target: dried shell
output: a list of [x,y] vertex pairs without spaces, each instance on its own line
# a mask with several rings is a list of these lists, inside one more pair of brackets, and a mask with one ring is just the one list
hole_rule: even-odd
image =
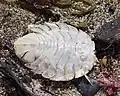
[[94,43],[91,39],[86,33],[81,30],[77,30],[75,27],[62,23],[56,22],[58,23],[46,23],[43,25],[41,24],[37,25],[29,25],[28,28],[34,33],[30,33],[22,37],[15,41],[14,46],[16,54],[18,57],[27,62],[29,62],[25,65],[33,70],[34,73],[41,74],[43,77],[48,78],[51,80],[60,81],[66,81],[71,80],[71,79],[80,77],[88,73],[92,68],[95,63],[96,59],[96,57],[94,53],[95,47]]

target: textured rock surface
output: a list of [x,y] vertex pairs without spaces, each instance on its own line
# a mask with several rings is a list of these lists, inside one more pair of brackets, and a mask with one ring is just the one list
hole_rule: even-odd
[[81,30],[78,31],[75,27],[62,23],[56,22],[58,23],[45,23],[44,25],[40,24],[38,25],[30,25],[29,24],[28,29],[32,31],[34,33],[30,33],[22,37],[15,41],[14,45],[15,51],[17,56],[27,62],[26,65],[27,67],[31,68],[34,72],[38,74],[42,74],[42,76],[51,80],[60,81],[66,81],[71,80],[71,79],[80,77],[86,74],[91,70],[93,66],[96,62],[96,57],[94,53],[95,49],[95,47],[94,43],[91,39],[86,33]]
[[106,42],[111,43],[113,40],[119,42],[120,40],[120,17],[110,22],[108,22],[106,23],[97,30],[96,34],[95,34],[98,39],[103,41]]
[[99,53],[105,53],[102,55],[111,55],[117,57],[115,56],[119,56],[120,52],[120,43],[119,45],[120,41],[120,26],[119,28],[120,24],[120,17],[110,22],[108,22],[103,25],[99,28],[97,30],[95,34],[95,40],[94,40],[96,44],[96,48],[99,55],[101,54]]
[[[14,54],[14,53],[11,54],[10,50],[7,49],[0,46],[0,61],[4,62],[5,58],[6,59],[12,58],[14,61],[15,62],[14,66],[10,67],[12,68],[11,71],[13,71],[20,80],[21,81],[23,82],[27,89],[28,89],[36,95],[41,96],[55,96],[53,95],[62,96],[81,96],[79,92],[77,92],[76,88],[69,82],[53,82],[49,80],[45,79],[40,76],[32,75],[30,71],[19,65],[25,64],[23,63],[25,62],[20,62],[15,56],[13,59]],[[13,41],[17,38],[21,37],[23,34],[27,32],[27,30],[26,29],[28,24],[33,23],[35,22],[36,16],[30,12],[25,10],[25,9],[20,8],[16,3],[12,4],[13,3],[9,4],[5,3],[4,0],[0,0],[0,41],[3,46],[7,46],[11,49],[13,49],[12,44],[13,46]],[[62,16],[61,19],[61,21],[68,21],[72,23],[82,22],[87,21],[88,23],[88,29],[87,33],[91,35],[93,33],[95,33],[97,28],[105,23],[113,20],[119,17],[120,17],[120,5],[119,0],[95,0],[96,7],[93,12],[92,14],[89,14],[85,16],[80,17],[72,16],[66,13],[65,9],[61,9],[55,8],[55,11],[59,13],[60,12]],[[3,79],[3,74],[1,75],[0,73],[0,96],[5,96],[5,95],[9,96],[14,93],[16,93],[16,90],[14,86],[11,86],[11,84],[6,81],[8,81],[10,80],[8,78],[7,80]],[[114,70],[116,70],[117,75],[120,81],[120,60],[116,60],[112,59],[113,60],[113,64],[111,65]],[[99,72],[99,67],[94,67],[94,72],[93,70],[91,74],[89,74],[90,77],[95,78],[98,76]],[[101,90],[94,96],[106,96],[106,95],[103,90]],[[118,95],[116,96],[120,96],[120,90],[117,91]],[[111,8],[113,8],[111,13]],[[18,96],[16,95],[12,95],[13,96]],[[33,11],[36,12],[36,10]]]

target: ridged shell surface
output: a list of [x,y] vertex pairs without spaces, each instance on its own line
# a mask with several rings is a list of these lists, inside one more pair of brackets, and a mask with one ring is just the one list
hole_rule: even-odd
[[75,27],[62,23],[56,22],[58,23],[47,23],[36,25],[33,24],[28,26],[28,29],[32,31],[32,32],[17,39],[14,44],[14,48],[17,56],[26,62],[26,66],[32,69],[33,72],[37,74],[41,74],[42,76],[51,80],[58,81],[66,81],[71,80],[71,79],[80,77],[88,73],[92,68],[95,63],[96,59],[96,57],[94,53],[95,48],[95,44],[87,34],[81,30],[77,30]]

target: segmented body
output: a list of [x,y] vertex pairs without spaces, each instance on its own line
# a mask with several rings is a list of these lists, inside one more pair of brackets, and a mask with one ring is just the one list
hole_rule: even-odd
[[66,24],[57,22],[58,23],[48,23],[36,25],[30,25],[29,24],[28,29],[32,31],[32,33],[30,33],[22,37],[15,41],[14,46],[16,53],[17,56],[27,62],[26,65],[28,67],[32,69],[34,73],[41,74],[43,77],[48,78],[51,80],[60,81],[66,81],[71,80],[71,79],[80,77],[88,73],[91,69],[95,63],[96,59],[94,52],[95,48],[94,42],[91,39],[86,33],[80,30],[78,30],[74,27]]

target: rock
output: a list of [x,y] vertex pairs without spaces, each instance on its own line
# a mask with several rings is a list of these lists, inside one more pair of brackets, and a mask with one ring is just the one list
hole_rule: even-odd
[[72,84],[73,82],[73,84],[82,95],[83,96],[93,96],[99,91],[100,87],[98,82],[96,81],[98,80],[90,79],[90,80],[92,84],[92,86],[85,77],[83,77],[73,80]]
[[105,42],[110,42],[108,43],[112,42],[113,39],[117,41],[119,41],[120,39],[120,18],[117,19],[116,19],[113,21],[109,22],[105,24],[100,28],[98,30],[95,35],[97,38]]
[[96,50],[99,51],[101,50],[102,51],[106,52],[107,56],[108,54],[111,55],[115,55],[119,53],[120,49],[119,50],[120,46],[120,43],[119,45],[120,41],[120,18],[118,18],[110,22],[106,23],[102,26],[99,28],[98,29],[96,33],[95,34],[95,39],[94,40],[96,44]]

